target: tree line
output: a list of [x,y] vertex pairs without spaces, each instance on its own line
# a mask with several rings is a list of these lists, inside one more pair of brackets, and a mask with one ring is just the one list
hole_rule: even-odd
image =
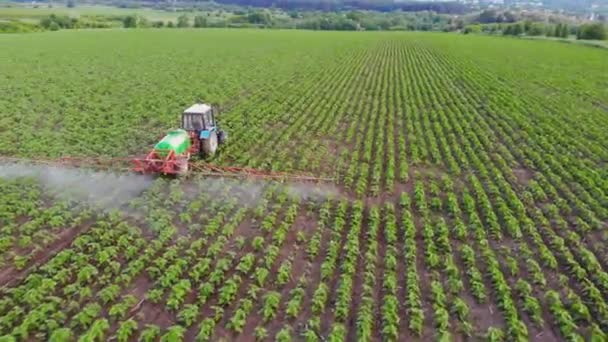
[[[399,10],[409,12],[432,11],[445,14],[464,14],[470,10],[470,7],[460,2],[445,0],[447,1],[421,1],[407,0],[403,1],[383,0],[216,0],[215,3],[223,5],[231,5],[243,7],[272,8],[276,8],[288,11],[296,10],[305,11],[322,11],[329,12],[333,11],[366,10],[388,12]],[[153,0],[143,2],[159,3],[163,1]],[[193,4],[204,2],[206,0],[194,0]]]
[[568,38],[574,35],[576,39],[589,40],[606,40],[608,36],[606,28],[603,24],[598,22],[586,23],[577,26],[564,23],[550,24],[538,22],[524,21],[523,22],[505,23],[480,24],[468,25],[464,28],[463,33],[468,34],[475,33],[498,34],[513,36],[542,36],[564,38]]
[[[170,28],[203,27],[226,28],[270,28],[287,29],[368,31],[373,30],[440,31],[451,32],[497,34],[515,36],[543,36],[567,38],[575,36],[579,39],[606,39],[606,28],[598,22],[579,24],[573,21],[567,22],[558,17],[544,17],[534,13],[515,12],[508,10],[485,10],[476,14],[462,15],[441,14],[436,11],[410,11],[350,10],[327,11],[323,10],[283,10],[279,8],[263,8],[205,4],[200,4],[193,7],[181,7],[173,9],[178,11],[173,20],[154,21],[135,13],[131,15],[82,15],[76,18],[63,15],[50,15],[41,19],[38,24],[15,26],[14,22],[0,23],[0,32],[16,32],[81,28],[109,28],[113,27],[136,28]],[[405,2],[399,4],[411,9],[435,8],[424,2],[413,4]],[[435,2],[433,6],[448,6],[441,2]],[[270,1],[268,0],[241,0],[245,1]],[[375,4],[379,6],[384,2],[379,2]]]

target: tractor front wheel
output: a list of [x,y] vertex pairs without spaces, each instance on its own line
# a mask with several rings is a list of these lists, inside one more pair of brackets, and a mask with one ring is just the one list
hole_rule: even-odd
[[214,131],[210,133],[209,138],[204,140],[201,142],[202,146],[201,150],[202,150],[204,156],[206,157],[210,157],[214,155],[217,149],[218,145],[218,138],[217,133]]

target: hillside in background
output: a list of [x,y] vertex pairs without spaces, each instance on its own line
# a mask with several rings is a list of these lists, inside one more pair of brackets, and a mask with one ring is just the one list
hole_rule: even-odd
[[[412,1],[334,0],[228,0],[204,1],[108,0],[80,1],[76,0],[63,0],[59,2],[0,2],[0,33],[33,32],[43,30],[94,28],[175,27],[256,28],[367,31],[388,30],[411,31],[436,31],[470,33],[485,33],[518,36],[539,36],[601,40],[606,40],[607,34],[605,24],[608,20],[608,8],[595,3],[593,9],[559,10],[544,8],[525,2],[504,1],[503,5],[491,5],[482,1]],[[585,7],[592,3],[583,3]],[[583,27],[592,24],[597,26]]]
[[270,7],[275,7],[285,9],[297,9],[333,11],[337,10],[354,9],[382,11],[388,11],[399,10],[412,12],[421,11],[434,11],[440,13],[466,13],[471,8],[463,3],[455,1],[417,1],[355,0],[336,1],[332,0],[218,0],[217,3],[231,4],[243,6]]
[[589,9],[600,6],[603,7],[608,6],[608,0],[543,0],[543,4],[547,7],[551,8],[564,9]]

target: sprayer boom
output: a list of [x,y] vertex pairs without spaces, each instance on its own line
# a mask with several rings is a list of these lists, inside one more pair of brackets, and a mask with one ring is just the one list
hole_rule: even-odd
[[[297,173],[275,172],[243,167],[231,167],[214,165],[203,162],[193,162],[191,159],[188,163],[189,170],[188,175],[199,175],[213,177],[247,178],[254,179],[265,179],[303,181],[318,182],[333,182],[333,178],[322,177],[318,177],[301,173]],[[0,156],[0,163],[36,164],[57,167],[78,168],[125,172],[133,172],[133,158],[95,158],[73,157],[63,157],[56,159],[35,159],[6,157]]]

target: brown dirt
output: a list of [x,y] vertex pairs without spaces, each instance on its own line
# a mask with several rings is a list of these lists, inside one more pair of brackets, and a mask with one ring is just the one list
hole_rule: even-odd
[[29,221],[30,221],[30,217],[29,217],[26,215],[21,215],[15,219],[15,222],[17,226],[20,226],[24,224]]
[[[316,225],[316,220],[307,214],[305,208],[301,208],[299,213],[286,237],[278,257],[270,271],[270,275],[276,275],[278,268],[283,260],[290,258],[292,261],[291,280],[280,289],[276,288],[281,294],[282,302],[279,307],[276,318],[266,327],[268,332],[269,336],[273,336],[282,328],[282,324],[285,320],[283,309],[285,303],[289,298],[289,292],[295,287],[300,276],[308,273],[312,265],[307,262],[305,255],[305,247],[297,245],[297,234],[301,231],[305,232],[308,239],[309,239]],[[259,326],[262,322],[262,317],[258,315],[261,308],[261,302],[258,301],[254,306],[249,315],[242,333],[238,335],[238,339],[248,340],[248,338],[253,338],[255,328]],[[224,338],[233,339],[237,337],[234,333],[225,327],[229,317],[231,317],[237,307],[236,305],[225,311],[224,318],[216,328],[215,336],[219,338]],[[246,298],[246,292],[252,280],[249,278],[244,281],[238,298]],[[273,284],[272,278],[266,284]],[[268,285],[263,289],[268,290]],[[294,247],[291,251],[289,247]]]
[[521,166],[523,167],[514,168],[513,171],[519,183],[523,186],[527,186],[529,182],[533,179],[535,175],[533,171],[528,168]]
[[399,333],[399,341],[407,341],[412,340],[413,336],[411,335],[408,327],[410,318],[407,312],[407,269],[405,260],[400,258],[405,258],[404,242],[404,228],[401,219],[402,215],[402,211],[400,207],[396,206],[395,214],[398,228],[398,236],[396,244],[397,252],[397,258],[402,261],[398,262],[396,271],[397,275],[398,286],[396,296],[400,299],[399,316],[400,314]]
[[[292,261],[291,277],[288,283],[284,285],[281,289],[277,289],[281,294],[282,302],[279,307],[276,318],[266,327],[270,336],[274,336],[281,329],[283,325],[288,319],[284,312],[285,304],[290,298],[289,294],[297,285],[300,277],[309,273],[312,265],[306,261],[306,252],[305,248],[294,243],[294,249],[289,257]],[[299,230],[297,225],[302,224],[306,225],[310,219],[305,216],[299,216],[294,224],[297,229],[289,233],[295,236]],[[311,227],[309,224],[308,227],[300,227],[307,231],[307,237],[310,238]],[[286,240],[290,240],[289,236]],[[283,261],[280,259],[279,263]]]
[[[156,313],[149,315],[142,312],[142,309],[146,310],[153,306],[153,303],[146,303],[145,295],[153,286],[153,281],[148,276],[146,272],[143,270],[139,277],[133,282],[132,282],[128,288],[123,289],[122,296],[130,294],[137,298],[137,303],[129,311],[127,315],[128,318],[137,317],[137,321],[143,326],[145,324],[156,324],[160,326],[169,326],[167,322],[173,322],[173,317],[163,318],[163,315]],[[109,332],[110,337],[115,333],[119,326],[118,321],[111,321]],[[153,321],[146,321],[146,319],[155,319],[160,316],[159,322]],[[167,310],[157,305],[157,310],[161,310],[165,311]],[[106,306],[106,313],[110,306]]]
[[135,316],[137,321],[140,322],[152,323],[162,328],[160,329],[165,329],[175,324],[174,318],[168,310],[161,304],[156,304],[149,301],[144,300],[141,305]]
[[372,206],[378,207],[383,205],[384,203],[389,202],[396,204],[399,202],[400,196],[402,192],[406,192],[409,194],[411,194],[413,190],[413,182],[411,180],[405,183],[395,182],[394,192],[387,192],[383,191],[377,196],[359,196],[353,191],[348,189],[341,185],[335,187],[338,194],[338,198],[346,198],[348,201],[353,202],[359,200],[363,201],[364,205],[368,208]]
[[[254,227],[252,217],[248,217],[241,222],[233,235],[220,254],[223,255],[227,253],[232,242],[239,236],[245,236],[248,238],[252,238],[261,234],[268,242],[272,234],[263,231]],[[232,332],[224,327],[229,317],[228,310],[225,310],[222,318],[216,326],[215,339],[228,338],[228,340],[233,338]],[[210,317],[213,313],[212,307],[218,303],[217,291],[224,285],[223,283],[216,286],[215,292],[200,310],[199,317]],[[242,281],[237,292],[235,301],[228,306],[232,313],[237,307],[239,298],[247,298],[248,285],[252,280],[246,276],[242,276]],[[246,243],[244,248],[238,251],[231,268],[224,273],[224,280],[230,279],[236,272],[237,260],[252,250],[251,245]],[[288,253],[285,246],[289,244],[290,238],[294,234],[290,230],[276,260],[282,260]],[[185,334],[186,340],[193,340],[197,333],[197,325],[190,327]],[[263,251],[255,252],[257,261],[256,264],[260,263],[261,258],[263,258]],[[284,212],[282,211],[277,214],[277,222],[281,222]],[[249,320],[255,313],[255,306],[249,316]],[[278,268],[278,261],[275,261],[276,268]],[[275,268],[275,270],[269,274],[277,273]],[[292,240],[295,241],[295,235]]]
[[[410,176],[410,180],[414,178],[416,174],[419,174],[419,178],[439,179],[443,176],[448,175],[445,169],[442,165],[438,165],[430,163],[425,163],[423,162],[416,165],[410,166],[409,170]],[[449,177],[454,181],[455,177]]]
[[475,332],[481,333],[485,333],[489,327],[496,327],[505,326],[498,308],[491,303],[487,303],[479,304],[469,293],[462,291],[459,296],[466,302],[470,309],[469,316],[470,322],[475,329]]
[[[285,260],[293,256],[292,263],[291,277],[288,283],[281,288],[275,285],[275,289],[281,293],[281,298],[282,302],[279,307],[276,318],[267,327],[269,336],[274,336],[282,327],[284,320],[283,309],[290,290],[295,287],[297,281],[307,267],[307,262],[305,256],[305,248],[298,248],[296,243],[297,239],[297,235],[299,231],[305,231],[308,237],[316,224],[315,220],[305,215],[304,209],[301,209],[299,214],[287,235],[285,240],[282,245],[278,256],[270,270],[270,275],[276,275],[281,264]],[[268,283],[273,284],[273,280]]]
[[383,341],[382,330],[382,310],[381,312],[385,290],[383,286],[383,281],[386,251],[387,242],[384,235],[385,223],[383,219],[378,228],[378,235],[376,240],[378,241],[378,252],[375,269],[376,275],[376,283],[374,287],[372,296],[374,304],[375,317],[376,319],[374,332],[375,334],[375,338],[379,341]]
[[145,295],[153,286],[153,281],[149,277],[145,271],[142,271],[139,277],[133,282],[131,284],[128,290],[127,289],[127,294],[130,294],[136,297],[136,298],[143,299]]
[[397,196],[397,200],[399,195],[404,192],[410,194],[413,192],[414,184],[413,180],[409,179],[406,183],[399,182],[395,182],[395,191],[394,191]]
[[[314,232],[317,226],[317,222],[318,218],[315,216],[307,214],[305,207],[301,207],[300,211],[293,224],[294,230],[290,231],[290,235],[293,235],[292,238],[296,239],[298,232],[304,232],[307,238],[310,238]],[[290,240],[289,236],[286,240]]]
[[486,303],[478,303],[469,292],[470,286],[469,278],[466,275],[467,268],[464,264],[458,251],[461,247],[460,241],[452,238],[452,248],[455,262],[459,269],[463,283],[465,286],[465,290],[460,292],[459,296],[466,302],[470,309],[469,318],[471,323],[475,330],[473,333],[485,333],[489,327],[504,326],[504,322],[497,308],[489,298],[492,298],[491,289],[491,284],[484,278],[484,283],[488,290]]
[[258,235],[259,231],[253,227],[254,222],[254,218],[252,216],[248,216],[243,219],[239,225],[238,225],[233,234],[233,237],[236,237],[241,236],[248,240],[255,238]]
[[[235,301],[225,310],[224,315],[220,323],[216,325],[216,333],[221,335],[216,335],[216,337],[221,336],[227,336],[231,333],[223,327],[231,315],[227,315],[229,309],[233,312],[236,308],[238,304],[238,299],[246,297],[247,286],[252,280],[244,276],[237,292]],[[216,285],[215,293],[211,295],[210,299],[200,308],[199,317],[205,318],[210,317],[213,313],[212,307],[218,303],[218,291],[225,284],[223,283]],[[239,251],[235,257],[234,261],[229,270],[224,273],[224,282],[237,272],[236,267],[238,265],[237,261],[243,256],[250,251],[251,245],[246,243],[246,247]],[[255,231],[259,233],[262,231],[254,229],[249,225],[245,225],[245,221],[251,223],[250,219],[246,219],[237,227],[243,232],[248,232],[248,237],[252,238],[256,236]],[[197,333],[198,326],[194,325],[187,329],[186,335],[186,340],[193,340]],[[190,303],[194,301],[198,295],[197,286],[194,286],[185,303]],[[224,255],[228,252],[229,241],[224,248],[220,255]],[[232,237],[231,241],[240,236],[235,233]],[[218,327],[221,331],[217,331]]]
[[[333,322],[334,315],[331,308],[335,302],[336,298],[336,292],[341,272],[334,272],[335,276],[327,281],[326,285],[327,285],[329,289],[329,293],[325,309],[325,311],[319,315],[321,323],[320,332],[323,336],[326,336],[330,328],[331,322]],[[342,235],[339,242],[340,246],[339,253],[336,262],[336,269],[340,269],[339,268],[344,258],[345,252],[344,247],[346,239],[350,224],[350,219],[347,219],[351,212],[347,212],[347,218],[343,229],[341,233]]]
[[[324,260],[325,252],[328,246],[328,243],[331,238],[331,231],[327,226],[321,233],[321,242],[318,254],[315,257],[310,264],[310,271],[308,274],[308,283],[305,289],[305,295],[302,302],[302,309],[301,313],[292,326],[297,329],[304,329],[308,319],[313,316],[312,309],[312,303],[311,303],[314,292],[320,281],[320,266]],[[332,217],[328,218],[328,223],[332,221]]]
[[432,340],[436,337],[434,333],[435,329],[434,322],[429,318],[432,317],[433,311],[430,301],[431,296],[430,292],[431,276],[426,267],[424,257],[425,256],[424,249],[424,240],[420,232],[422,231],[422,223],[418,214],[414,214],[413,217],[417,233],[415,237],[417,251],[416,266],[418,272],[420,283],[419,281],[423,313],[424,311],[424,320],[422,332],[422,340],[429,341],[427,340]]
[[[356,334],[357,328],[356,324],[357,316],[357,311],[360,306],[363,289],[365,262],[365,255],[367,248],[365,239],[366,233],[365,229],[361,229],[359,235],[359,244],[361,252],[357,259],[357,267],[358,272],[356,272],[353,278],[353,287],[352,300],[349,312],[349,317],[345,323],[348,333],[347,340],[351,341],[356,339]],[[362,221],[364,226],[367,221],[367,214],[365,213]]]

